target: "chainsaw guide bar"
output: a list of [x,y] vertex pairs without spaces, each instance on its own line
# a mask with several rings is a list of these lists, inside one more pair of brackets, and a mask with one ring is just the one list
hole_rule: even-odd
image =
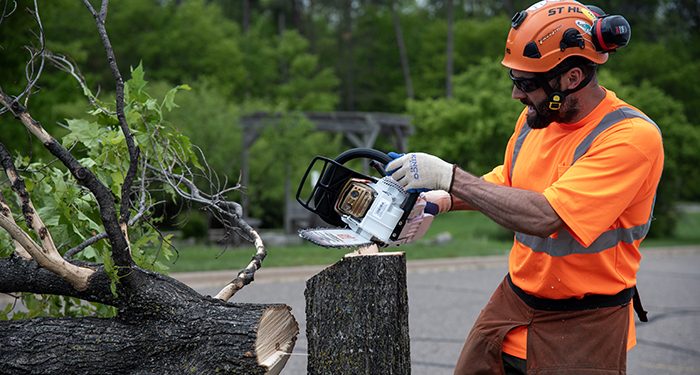
[[300,237],[313,243],[328,248],[352,248],[361,247],[374,244],[374,242],[360,236],[357,233],[350,229],[344,228],[313,228],[311,229],[307,229],[299,230],[299,235]]

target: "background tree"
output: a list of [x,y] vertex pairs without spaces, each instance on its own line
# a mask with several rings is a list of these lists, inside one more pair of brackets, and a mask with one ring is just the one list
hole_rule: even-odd
[[[4,248],[13,250],[0,259],[0,292],[45,294],[68,297],[63,300],[44,296],[39,307],[17,317],[35,317],[19,321],[0,323],[0,373],[169,373],[176,372],[279,373],[292,349],[299,328],[285,305],[228,304],[227,300],[251,280],[265,257],[265,248],[257,233],[243,219],[240,205],[226,197],[227,192],[241,188],[223,184],[205,162],[204,154],[163,120],[163,112],[174,107],[174,95],[183,85],[169,91],[161,102],[148,94],[142,66],[132,69],[132,78],[124,83],[105,26],[108,2],[97,12],[86,0],[84,4],[94,18],[114,79],[117,97],[113,104],[95,97],[75,64],[65,56],[52,54],[45,46],[44,31],[38,7],[27,10],[36,20],[34,47],[27,47],[33,57],[27,65],[28,81],[21,95],[9,95],[0,85],[0,103],[16,120],[14,126],[23,125],[56,159],[48,163],[13,156],[4,143],[0,144],[0,162],[7,176],[0,199],[0,225],[8,235],[1,237]],[[200,204],[218,218],[227,231],[235,231],[255,244],[257,252],[248,266],[213,298],[202,296],[182,283],[153,270],[158,252],[167,257],[174,256],[167,237],[159,236],[151,217],[162,193]],[[49,61],[77,81],[92,104],[91,119],[68,119],[69,132],[60,142],[32,117],[26,105],[33,96],[41,71],[33,68]],[[93,315],[73,318],[36,317],[46,307],[55,315]],[[92,309],[82,307],[80,300],[114,307]],[[5,7],[0,19],[4,21],[13,14]],[[90,347],[99,352],[99,357],[84,348]],[[204,189],[196,182],[207,181]]]
[[451,0],[446,0],[447,8],[447,29],[446,52],[446,97],[450,99],[453,95],[453,91],[452,78],[454,70],[454,32],[453,28],[454,22],[454,2]]
[[[253,111],[319,110],[346,110],[406,113],[408,85],[403,66],[409,66],[416,102],[437,100],[446,96],[448,2],[435,0],[321,0],[289,2],[250,0],[248,10],[249,30],[244,34],[244,3],[213,0],[170,1],[146,0],[125,0],[128,6],[111,8],[109,29],[115,39],[124,42],[116,47],[115,54],[125,67],[143,64],[149,80],[170,87],[187,82],[193,89],[182,98],[208,93],[199,97],[217,103],[225,102],[231,116],[200,116],[197,137],[214,140],[223,129],[238,134],[237,116]],[[629,45],[610,55],[609,61],[599,68],[600,73],[608,71],[626,86],[642,88],[645,80],[681,106],[691,129],[700,128],[696,99],[700,94],[700,35],[697,31],[698,10],[696,2],[679,0],[646,0],[640,1],[602,0],[594,3],[609,13],[623,15],[630,21],[633,36]],[[486,58],[500,61],[513,12],[528,8],[536,0],[453,0],[454,24],[454,80]],[[47,28],[47,45],[56,53],[68,54],[82,67],[84,76],[105,94],[112,95],[111,71],[100,63],[103,53],[100,39],[91,33],[93,21],[76,0],[57,0],[43,4],[42,18]],[[30,104],[33,115],[53,134],[62,135],[67,131],[55,123],[56,118],[82,117],[86,101],[72,79],[49,69],[42,69],[41,87],[57,95],[36,95]],[[13,33],[2,33],[0,44],[7,47],[0,62],[2,82],[14,82],[25,74],[26,51],[13,48],[22,46]],[[1,141],[18,145],[25,155],[47,155],[40,144],[29,146],[25,130],[10,126],[10,116],[0,116]],[[4,21],[15,30],[27,30],[33,19],[29,14],[20,12]],[[673,193],[674,200],[700,200],[700,188],[688,187]],[[406,56],[402,65],[391,4],[402,30]],[[269,188],[281,193],[280,182],[266,181],[260,186],[257,180],[248,188],[258,191]],[[180,126],[179,113],[190,111],[184,106],[163,116]],[[495,95],[509,99],[510,91],[485,82]],[[510,129],[519,111],[514,109],[500,126]],[[353,146],[341,140],[329,157]],[[433,143],[440,143],[451,134],[431,133]],[[698,172],[678,177],[686,187]],[[280,36],[279,15],[285,18],[284,32]],[[223,151],[229,155],[238,155],[237,146]],[[266,225],[279,227],[283,222],[266,220]],[[422,142],[420,132],[410,142],[417,145]],[[235,168],[235,157],[221,163]],[[229,177],[238,175],[238,169],[227,170]],[[672,161],[686,166],[687,158]],[[284,74],[280,63],[283,57],[286,61]],[[380,142],[377,147],[391,147]],[[265,212],[269,218],[278,214]]]

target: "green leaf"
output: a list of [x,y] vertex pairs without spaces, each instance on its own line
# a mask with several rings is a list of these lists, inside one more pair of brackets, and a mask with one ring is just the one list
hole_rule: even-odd
[[143,90],[147,84],[147,81],[144,80],[144,71],[142,65],[141,61],[138,66],[134,69],[132,66],[131,71],[132,78],[128,82],[131,87],[135,89],[136,96],[140,98]]
[[150,110],[158,110],[158,108],[156,100],[152,98],[150,98],[144,103],[144,107]]
[[0,321],[7,321],[8,319],[8,315],[12,310],[14,306],[14,304],[9,302],[5,309],[1,312],[0,313]]
[[103,254],[104,261],[103,263],[105,272],[111,280],[110,287],[110,291],[116,299],[118,296],[116,292],[116,282],[118,282],[118,276],[114,266],[114,263],[107,250]]
[[63,138],[63,143],[65,147],[77,141],[79,141],[89,148],[96,147],[99,143],[99,133],[86,119],[68,119],[67,122],[71,130],[71,132]]
[[91,246],[87,247],[81,251],[81,254],[85,259],[90,260],[92,259],[97,260],[97,256],[98,252]]
[[187,85],[180,85],[168,91],[165,96],[164,100],[164,104],[169,112],[175,107],[179,107],[174,101],[175,94],[176,94],[178,90],[191,90],[191,88]]
[[123,184],[124,180],[124,178],[121,172],[117,171],[111,173],[113,184],[119,184],[119,185]]

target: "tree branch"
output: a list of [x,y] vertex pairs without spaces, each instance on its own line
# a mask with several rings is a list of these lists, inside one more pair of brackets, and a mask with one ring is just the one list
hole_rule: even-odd
[[23,214],[28,227],[32,229],[38,236],[47,252],[54,253],[58,253],[56,246],[49,231],[47,229],[42,220],[38,215],[27,190],[23,180],[19,175],[15,167],[11,156],[9,152],[1,142],[0,144],[0,163],[4,169],[7,176],[10,182],[12,189],[20,199]]
[[[45,62],[43,54],[45,47],[45,40],[42,23],[39,14],[37,1],[34,0],[34,11],[27,8],[24,10],[31,15],[36,21],[39,28],[39,34],[37,37],[41,47],[35,50],[25,47],[30,53],[30,58],[25,67],[25,74],[28,83],[23,93],[18,96],[17,100],[26,94],[24,105],[27,106],[29,97],[33,95],[32,90],[35,86],[43,70],[44,64]],[[35,61],[38,57],[40,60],[39,69],[35,72]]]
[[254,243],[256,250],[256,254],[246,268],[239,273],[237,277],[226,285],[214,298],[215,298],[227,301],[238,291],[253,281],[255,272],[262,266],[262,262],[267,254],[262,241],[258,233],[251,228],[246,224],[244,225],[248,226],[249,234],[255,238]]
[[0,227],[4,228],[15,240],[21,244],[39,265],[54,273],[64,280],[73,285],[75,289],[80,291],[87,289],[91,277],[95,270],[83,267],[78,267],[64,260],[55,248],[53,251],[40,248],[25,231],[20,228],[13,220],[9,219],[4,215],[0,215]]
[[128,269],[133,265],[133,261],[128,250],[129,245],[119,225],[116,210],[111,192],[89,169],[85,167],[43,128],[40,123],[34,120],[23,106],[2,91],[0,86],[0,104],[12,111],[16,119],[20,120],[31,133],[41,140],[45,147],[65,165],[74,177],[94,194],[100,208],[100,217],[113,247],[113,257],[115,264],[120,267],[120,276],[129,274]]
[[13,14],[14,12],[17,8],[17,2],[15,1],[12,2],[14,5],[13,9],[8,11],[7,6],[9,3],[9,1],[5,1],[3,7],[2,12],[0,15],[0,25],[1,25],[5,18],[6,18]]
[[[230,299],[236,292],[253,281],[255,272],[260,268],[267,254],[263,243],[258,233],[242,219],[242,207],[237,203],[226,200],[220,192],[212,197],[202,193],[194,182],[182,175],[173,173],[148,164],[145,167],[155,173],[154,179],[167,184],[179,195],[189,200],[202,204],[212,213],[222,216],[221,222],[225,225],[227,231],[233,230],[254,244],[256,248],[256,253],[247,267],[239,273],[237,277],[224,287],[215,298],[226,300]],[[182,189],[180,185],[184,186],[189,192]]]
[[99,104],[96,97],[99,95],[99,89],[97,95],[93,95],[88,87],[84,77],[79,69],[72,59],[63,55],[55,55],[50,51],[46,50],[44,54],[51,64],[58,69],[69,74],[74,77],[81,86],[85,95],[94,107],[109,115],[116,115],[116,112],[111,112]]
[[[129,204],[128,195],[131,189],[131,185],[137,172],[139,156],[139,150],[134,141],[134,137],[127,123],[124,108],[124,82],[119,70],[110,40],[105,28],[106,17],[108,6],[108,0],[103,0],[100,13],[97,13],[88,0],[83,0],[84,4],[94,17],[99,34],[102,41],[115,82],[116,86],[116,107],[117,117],[120,127],[125,138],[130,159],[128,172],[122,185],[122,199],[120,209],[119,223],[123,232],[129,217]],[[112,251],[115,264],[122,266],[128,266],[131,261],[130,246],[120,248],[118,247],[113,247]],[[126,231],[123,236],[127,236]],[[119,258],[120,262],[116,262]]]
[[[5,199],[4,195],[0,190],[0,210],[5,217],[9,220],[13,220],[14,221],[12,213],[10,208]],[[15,238],[11,236],[15,248],[14,252],[19,256],[25,259],[32,259],[31,255],[25,249]]]

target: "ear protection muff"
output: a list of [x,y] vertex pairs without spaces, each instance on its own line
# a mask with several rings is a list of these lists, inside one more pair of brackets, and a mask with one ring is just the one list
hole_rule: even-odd
[[624,17],[617,15],[608,15],[601,9],[595,6],[587,6],[589,10],[599,17],[595,20],[591,30],[592,40],[594,46],[597,52],[613,52],[618,48],[626,46],[629,42],[631,35],[631,29],[629,24]]

